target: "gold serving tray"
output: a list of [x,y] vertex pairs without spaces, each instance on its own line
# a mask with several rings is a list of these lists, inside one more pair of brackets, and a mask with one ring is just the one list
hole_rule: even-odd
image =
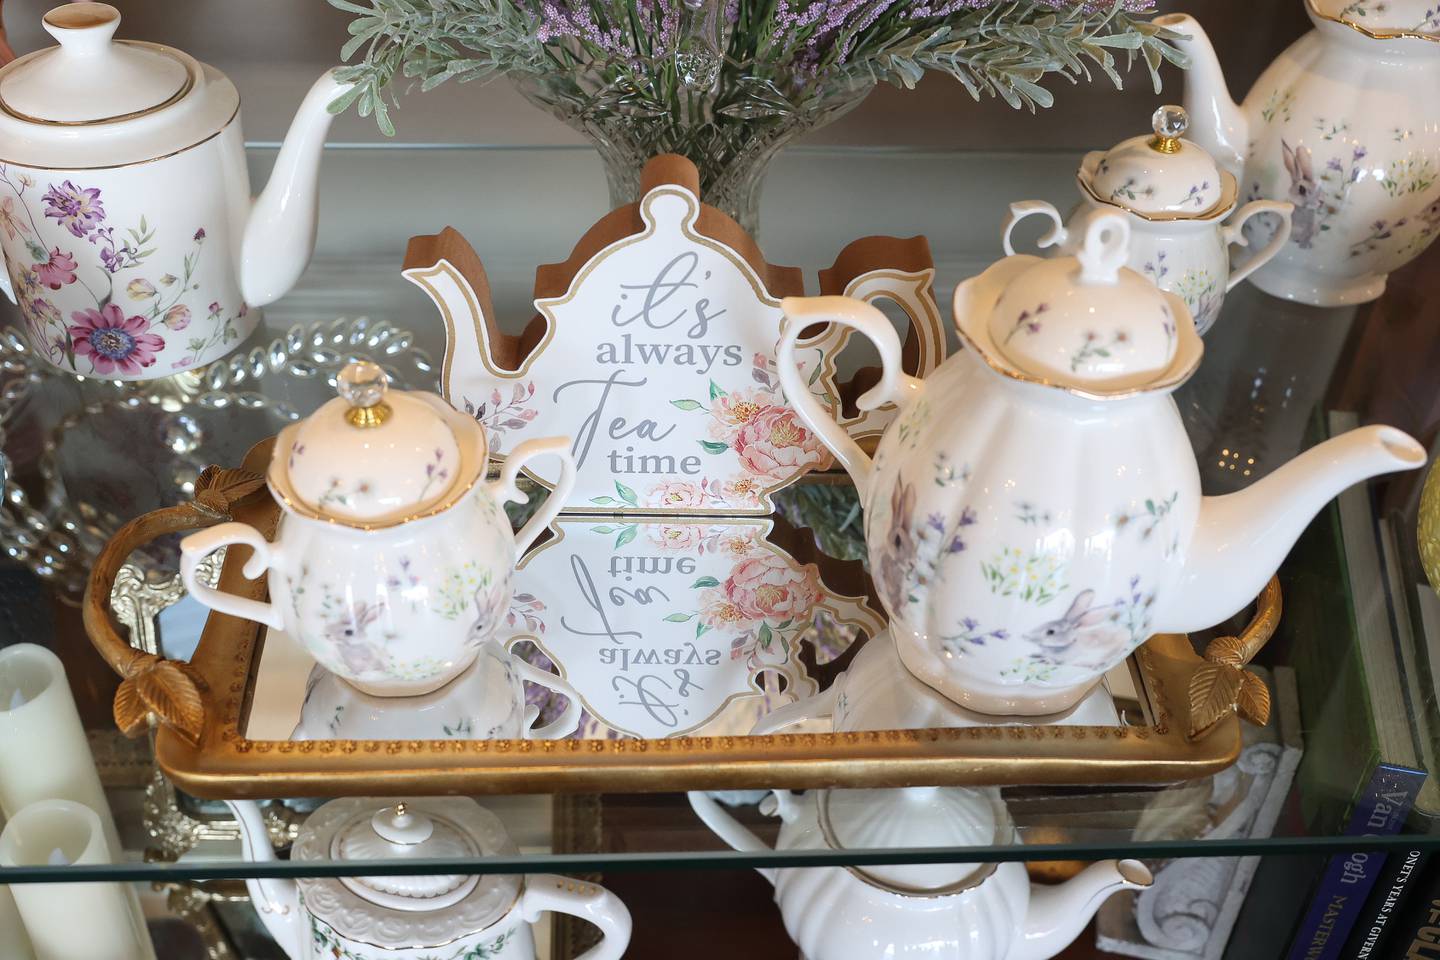
[[[116,574],[134,549],[158,537],[235,518],[272,536],[280,513],[261,480],[273,444],[269,440],[250,450],[241,470],[208,469],[197,484],[196,502],[146,514],[121,528],[96,561],[86,593],[84,619],[94,645],[124,679],[115,701],[116,723],[127,733],[138,736],[154,725],[158,765],[176,786],[198,797],[216,799],[374,795],[650,792],[720,789],[875,787],[914,785],[1033,785],[1166,783],[1207,776],[1232,765],[1242,749],[1239,711],[1260,712],[1244,695],[1243,664],[1272,634],[1280,612],[1279,588],[1268,586],[1255,617],[1239,638],[1221,638],[1201,658],[1184,635],[1156,635],[1130,659],[1144,721],[1123,726],[1018,726],[759,736],[678,737],[667,739],[304,741],[248,739],[247,722],[265,638],[261,625],[213,612],[188,665],[131,647],[117,630],[107,604]],[[248,581],[240,571],[249,548],[231,546],[220,574],[221,590],[263,600],[264,581]]]

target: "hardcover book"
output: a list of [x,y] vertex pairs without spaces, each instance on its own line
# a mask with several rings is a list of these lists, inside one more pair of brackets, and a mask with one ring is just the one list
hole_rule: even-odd
[[[1330,857],[1289,950],[1288,960],[1340,960],[1347,939],[1385,862],[1385,854],[1357,850]],[[1427,774],[1423,771],[1382,763],[1376,766],[1367,787],[1353,807],[1345,833],[1351,836],[1392,836],[1401,830]]]

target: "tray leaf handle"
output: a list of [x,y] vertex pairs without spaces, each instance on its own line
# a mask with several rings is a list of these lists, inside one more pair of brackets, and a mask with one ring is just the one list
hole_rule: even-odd
[[1192,741],[1202,737],[1227,715],[1236,712],[1244,719],[1256,725],[1268,723],[1270,708],[1270,694],[1264,680],[1244,668],[1275,633],[1283,607],[1278,579],[1272,577],[1258,598],[1256,613],[1238,637],[1223,636],[1210,641],[1203,654],[1205,661],[1192,675],[1188,689],[1189,721],[1187,736]]
[[159,509],[130,521],[111,538],[94,562],[83,599],[83,622],[93,645],[122,679],[112,710],[118,728],[129,737],[141,735],[156,721],[175,730],[186,742],[197,746],[204,730],[206,691],[204,680],[189,663],[165,659],[131,646],[121,635],[108,605],[117,574],[134,550],[164,535],[207,527],[229,519],[231,506],[264,490],[264,478],[247,470],[206,467],[196,482],[194,502]]

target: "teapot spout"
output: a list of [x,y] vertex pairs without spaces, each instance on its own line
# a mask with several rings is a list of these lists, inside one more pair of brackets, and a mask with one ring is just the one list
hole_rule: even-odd
[[1074,941],[1109,896],[1123,889],[1137,890],[1148,887],[1154,881],[1150,870],[1138,860],[1112,860],[1094,863],[1066,882],[1051,886],[1032,885],[1029,903],[1021,935],[1006,956],[1006,960],[1048,960]]
[[1190,64],[1185,77],[1183,105],[1189,116],[1190,125],[1187,136],[1210,153],[1221,166],[1237,178],[1241,178],[1248,138],[1248,119],[1231,97],[1212,43],[1197,21],[1189,14],[1177,13],[1158,16],[1151,22],[1180,34],[1174,45],[1189,58]]
[[291,289],[308,264],[314,248],[318,210],[318,176],[324,142],[333,118],[328,106],[352,85],[336,80],[332,69],[319,78],[305,97],[287,132],[266,187],[255,201],[245,227],[239,270],[241,292],[247,305],[257,308],[275,301]]
[[[294,881],[274,878],[251,878],[246,880],[247,890],[260,919],[276,942],[291,959],[302,960],[306,955],[308,929],[302,921],[298,888]],[[225,801],[240,826],[243,858],[250,863],[270,862],[277,859],[258,806],[254,801]]]
[[1425,464],[1426,452],[1412,437],[1393,427],[1371,426],[1353,430],[1315,446],[1243,491],[1217,497],[1206,497],[1202,503],[1195,533],[1187,553],[1181,580],[1156,618],[1155,632],[1180,633],[1208,628],[1243,609],[1260,591],[1309,523],[1330,500],[1352,485],[1383,473],[1415,469]]

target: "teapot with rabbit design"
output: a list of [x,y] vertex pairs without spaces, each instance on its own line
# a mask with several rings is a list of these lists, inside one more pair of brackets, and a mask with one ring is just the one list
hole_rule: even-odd
[[[1209,627],[1242,609],[1260,590],[1311,518],[1339,491],[1369,476],[1423,465],[1425,450],[1400,430],[1372,425],[1327,441],[1236,494],[1202,498],[1196,458],[1171,393],[1196,370],[1204,348],[1184,301],[1128,268],[1130,225],[1127,215],[1107,212],[1091,217],[1076,254],[1049,259],[1012,255],[958,286],[954,320],[963,347],[923,381],[902,373],[900,340],[888,320],[871,306],[844,297],[790,298],[783,305],[786,316],[778,353],[781,382],[802,418],[834,453],[859,488],[871,571],[902,661],[912,674],[966,708],[992,714],[1050,714],[1071,708],[1111,668],[1154,633],[1177,633]],[[811,402],[792,349],[801,330],[826,321],[851,326],[876,343],[884,373],[859,406],[896,401],[903,411],[881,439],[872,460]]]
[[[1431,0],[1396,0],[1362,4],[1347,0],[1303,0],[1314,28],[1281,53],[1260,76],[1240,105],[1232,101],[1210,38],[1193,17],[1182,13],[1163,14],[1154,21],[1180,35],[1177,45],[1192,61],[1185,78],[1184,104],[1194,122],[1189,134],[1240,180],[1241,198],[1287,201],[1295,205],[1290,236],[1278,255],[1255,272],[1251,282],[1269,294],[1319,306],[1336,306],[1366,302],[1382,295],[1389,274],[1419,256],[1440,234],[1440,99],[1440,8]],[[1267,227],[1257,220],[1253,240],[1265,239]]]

